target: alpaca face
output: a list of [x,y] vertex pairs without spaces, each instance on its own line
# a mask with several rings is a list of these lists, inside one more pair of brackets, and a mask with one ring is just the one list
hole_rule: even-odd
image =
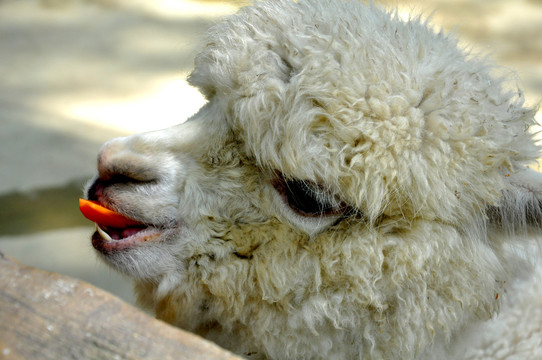
[[89,198],[147,224],[147,228],[132,234],[126,229],[125,233],[131,236],[124,236],[123,229],[103,229],[109,233],[118,233],[120,238],[111,241],[97,233],[93,236],[93,245],[112,264],[120,270],[140,278],[150,280],[164,275],[169,270],[179,269],[196,244],[206,242],[213,233],[220,231],[220,224],[214,229],[209,225],[240,221],[251,223],[264,221],[266,216],[255,204],[254,196],[260,196],[255,189],[261,192],[263,175],[256,172],[248,165],[243,164],[234,140],[230,135],[218,112],[209,104],[196,116],[184,124],[166,130],[112,140],[105,144],[99,155],[99,175],[88,190]]
[[[98,175],[89,185],[87,192],[89,198],[141,222],[147,226],[132,226],[125,229],[102,228],[93,235],[93,244],[106,260],[121,271],[145,280],[152,280],[163,275],[168,268],[177,269],[194,253],[194,246],[204,246],[213,237],[237,227],[240,233],[250,233],[271,220],[284,223],[292,233],[303,232],[307,237],[317,235],[345,216],[361,218],[361,214],[341,201],[320,185],[307,180],[287,179],[277,170],[259,168],[254,160],[248,157],[219,108],[211,102],[185,123],[172,128],[113,140],[104,145],[99,156]],[[251,256],[242,249],[253,246],[250,238],[242,238],[232,242],[223,249],[237,256]]]
[[539,154],[528,130],[535,111],[524,108],[516,95],[503,92],[500,80],[491,78],[487,66],[462,54],[452,39],[433,32],[417,20],[405,22],[377,8],[356,2],[276,1],[247,8],[212,29],[207,45],[199,56],[189,81],[204,93],[209,102],[187,122],[169,129],[112,140],[104,145],[99,155],[98,174],[87,189],[87,197],[146,225],[122,229],[102,228],[93,235],[92,243],[106,262],[135,279],[140,303],[154,310],[160,318],[205,336],[237,352],[264,358],[352,358],[360,354],[387,358],[421,355],[431,343],[444,342],[468,323],[489,317],[499,307],[498,294],[509,277],[505,237],[539,221],[540,176],[524,167]]

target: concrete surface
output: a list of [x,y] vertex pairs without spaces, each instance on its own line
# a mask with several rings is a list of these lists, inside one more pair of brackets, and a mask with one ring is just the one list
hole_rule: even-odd
[[[222,16],[234,12],[240,1],[132,0],[0,0],[0,250],[29,265],[70,275],[101,287],[132,302],[130,283],[97,260],[88,240],[93,228],[77,211],[77,198],[86,180],[94,174],[96,154],[101,144],[112,137],[165,127],[182,121],[204,103],[202,97],[184,82],[205,30]],[[464,46],[472,47],[476,53],[489,54],[499,64],[518,72],[511,76],[510,86],[518,85],[525,91],[528,103],[534,104],[542,99],[542,0],[431,0],[427,1],[387,1],[388,5],[398,6],[401,16],[407,17],[411,10],[433,16],[432,24],[458,33]]]

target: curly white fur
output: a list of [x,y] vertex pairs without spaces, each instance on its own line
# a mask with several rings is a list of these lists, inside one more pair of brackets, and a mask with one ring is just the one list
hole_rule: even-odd
[[[539,249],[524,253],[542,218],[540,207],[542,176],[525,167],[540,155],[530,130],[536,110],[524,107],[521,93],[504,91],[503,79],[492,77],[489,64],[459,49],[453,37],[430,30],[418,17],[405,21],[375,6],[353,1],[282,0],[257,3],[212,28],[189,81],[208,98],[208,104],[184,124],[166,130],[113,140],[105,145],[99,157],[99,196],[88,191],[105,205],[164,230],[158,240],[139,243],[119,251],[100,251],[108,263],[135,278],[139,302],[156,312],[159,318],[204,336],[246,357],[261,359],[383,359],[491,357],[504,347],[514,353],[513,342],[523,344],[517,354],[540,354],[540,344],[519,328],[541,336],[542,313],[534,295],[529,295],[528,270]],[[295,210],[276,185],[277,177],[284,181],[299,180],[316,185],[314,192],[341,211],[312,217]],[[482,337],[464,337],[484,327],[494,329]],[[526,303],[527,318],[507,298]],[[497,316],[503,298],[505,312]],[[515,333],[523,340],[511,340]]]

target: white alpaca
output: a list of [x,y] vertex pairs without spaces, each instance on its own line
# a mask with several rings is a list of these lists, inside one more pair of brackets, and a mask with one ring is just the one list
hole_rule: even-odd
[[525,167],[540,155],[529,130],[536,110],[524,107],[521,93],[503,91],[502,79],[491,77],[487,63],[464,54],[453,38],[432,31],[418,19],[405,21],[374,6],[352,1],[282,0],[261,2],[213,27],[189,80],[208,98],[208,103],[186,123],[169,129],[113,140],[103,146],[98,163],[99,174],[88,188],[87,196],[146,225],[122,229],[104,228],[93,236],[93,245],[109,264],[134,278],[139,302],[164,320],[199,334],[245,357],[259,359],[401,359],[496,358],[513,354],[519,358],[541,358],[541,286],[532,287],[531,260],[537,258],[538,244],[529,242],[541,221],[542,177]]

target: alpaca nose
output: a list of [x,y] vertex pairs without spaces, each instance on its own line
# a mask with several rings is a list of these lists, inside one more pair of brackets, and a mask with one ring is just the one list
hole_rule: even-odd
[[103,195],[105,190],[113,185],[126,184],[148,183],[157,180],[158,176],[158,170],[149,155],[138,150],[134,145],[134,138],[127,137],[114,139],[104,144],[101,149],[98,156],[98,175],[87,191],[87,198],[90,200],[99,200]]

